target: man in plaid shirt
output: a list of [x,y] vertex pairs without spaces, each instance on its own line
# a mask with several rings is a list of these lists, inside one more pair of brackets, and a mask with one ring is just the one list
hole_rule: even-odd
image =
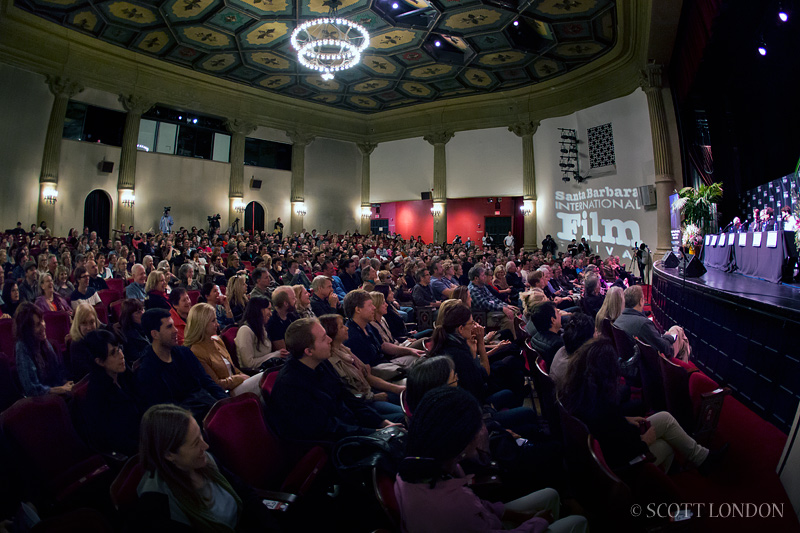
[[516,339],[516,332],[514,331],[513,318],[518,309],[502,302],[490,292],[486,284],[486,271],[484,267],[480,265],[476,265],[470,269],[468,276],[470,280],[468,288],[472,302],[472,309],[479,311],[488,311],[490,321],[499,319],[500,329],[510,329]]

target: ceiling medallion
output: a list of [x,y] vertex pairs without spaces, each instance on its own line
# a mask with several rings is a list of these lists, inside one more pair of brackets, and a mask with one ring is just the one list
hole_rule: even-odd
[[330,5],[330,10],[328,16],[307,21],[298,26],[291,35],[291,45],[297,52],[299,62],[305,67],[322,72],[321,77],[324,81],[334,79],[334,72],[351,68],[359,63],[363,51],[368,47],[370,40],[369,34],[364,27],[354,22],[338,17],[336,11],[340,0],[333,0],[325,3]]

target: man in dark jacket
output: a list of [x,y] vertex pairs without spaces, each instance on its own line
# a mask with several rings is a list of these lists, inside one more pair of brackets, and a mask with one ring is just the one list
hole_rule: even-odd
[[155,308],[145,312],[142,318],[142,326],[148,336],[152,341],[151,349],[141,359],[141,364],[136,373],[138,391],[143,401],[149,406],[164,403],[174,403],[191,411],[197,420],[201,421],[215,402],[228,396],[206,372],[190,349],[177,344],[177,331],[169,312],[165,309]]
[[305,318],[293,322],[286,331],[286,347],[292,355],[281,370],[270,397],[269,419],[280,436],[290,439],[336,441],[348,436],[372,434],[376,429],[393,425],[360,399],[346,390],[339,376],[328,361],[331,354],[331,340],[317,319]]
[[312,294],[310,300],[310,305],[315,316],[320,317],[327,314],[341,313],[341,304],[333,291],[332,280],[326,276],[321,275],[315,277],[311,283],[311,288]]
[[613,324],[627,333],[630,337],[634,337],[651,346],[661,353],[671,358],[674,354],[673,345],[681,334],[683,329],[676,325],[663,335],[659,334],[654,323],[643,314],[644,296],[641,286],[635,284],[624,291],[625,309]]
[[530,314],[530,321],[526,327],[531,336],[530,342],[533,348],[540,354],[547,364],[548,369],[550,367],[557,351],[564,343],[560,334],[561,326],[561,315],[559,310],[553,302],[546,301],[538,304],[534,307]]

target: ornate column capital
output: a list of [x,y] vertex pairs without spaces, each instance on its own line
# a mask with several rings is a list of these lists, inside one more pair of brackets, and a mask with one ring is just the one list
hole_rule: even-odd
[[84,87],[81,83],[66,77],[46,75],[46,82],[52,94],[57,97],[65,97],[68,99],[83,91]]
[[645,92],[659,90],[663,87],[663,78],[662,80],[663,69],[660,64],[652,63],[646,66],[640,73],[639,80],[639,85]]
[[453,138],[454,134],[453,132],[443,131],[438,132],[433,132],[428,134],[423,137],[423,139],[432,145],[443,145],[450,141],[449,140]]
[[519,137],[523,137],[529,135],[534,135],[538,129],[540,125],[540,121],[536,121],[517,123],[512,125],[508,127],[508,130],[513,133]]
[[236,118],[237,119],[227,119],[225,122],[225,126],[231,134],[239,134],[245,136],[255,131],[258,126],[254,123],[250,121],[245,120]]
[[379,144],[367,141],[362,143],[357,143],[357,146],[361,152],[363,156],[369,156],[375,149]]
[[294,145],[299,145],[306,146],[310,144],[316,138],[313,134],[300,130],[293,130],[285,132]]
[[155,102],[142,96],[130,94],[132,95],[120,95],[118,100],[129,114],[136,114],[140,115],[146,112],[155,105]]

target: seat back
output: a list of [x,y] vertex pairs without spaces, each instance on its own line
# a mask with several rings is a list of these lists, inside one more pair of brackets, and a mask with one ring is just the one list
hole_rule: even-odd
[[635,353],[634,346],[634,342],[628,334],[618,327],[612,324],[611,328],[612,334],[612,338],[616,347],[619,357],[621,361],[626,361],[633,357]]
[[400,507],[394,491],[395,477],[377,468],[373,468],[372,473],[372,482],[374,494],[383,511],[390,521],[394,531],[400,531],[401,518]]
[[278,377],[281,366],[265,371],[261,383],[261,389],[263,398],[266,400],[271,394]]
[[530,336],[526,328],[525,321],[521,315],[515,314],[513,319],[515,331],[517,332],[517,337],[524,340],[528,339]]
[[190,299],[192,305],[195,305],[198,301],[201,294],[201,291],[197,290],[188,290],[187,293]]
[[556,404],[556,387],[554,382],[546,371],[546,363],[541,356],[537,356],[535,363],[531,370],[535,388],[538,396],[542,415],[550,425],[551,433],[557,436],[561,430],[559,413]]
[[704,445],[709,442],[715,433],[724,404],[725,397],[731,394],[731,389],[727,387],[720,388],[717,383],[701,372],[694,372],[689,375],[689,393],[694,409],[695,419],[693,435],[698,442]]
[[98,317],[98,320],[103,324],[109,324],[109,314],[108,309],[105,304],[100,303],[94,306],[95,311]]
[[120,299],[109,304],[108,309],[109,320],[115,323],[119,321],[121,317],[121,306],[126,299]]
[[616,349],[615,337],[613,331],[613,325],[612,320],[606,317],[602,320],[601,325],[601,333],[613,342]]
[[0,352],[4,353],[9,356],[14,356],[15,352],[15,343],[16,341],[13,330],[13,318],[8,318],[6,319],[0,319]]
[[121,279],[115,278],[110,278],[105,280],[107,285],[110,289],[118,292],[124,294],[125,286],[125,281]]
[[642,383],[642,395],[645,408],[646,411],[660,411],[667,410],[667,405],[660,361],[661,357],[655,349],[637,339],[637,344],[639,348],[639,363],[640,375]]
[[113,302],[120,300],[124,298],[123,291],[114,290],[110,289],[98,290],[98,294],[103,304],[107,307]]
[[435,320],[434,318],[435,312],[435,308],[427,306],[422,307],[415,307],[417,322],[417,330],[422,331],[433,328]]
[[473,309],[471,314],[475,323],[483,327],[486,327],[488,322],[488,315],[486,311],[477,310]]
[[669,361],[663,357],[659,357],[659,362],[661,369],[667,410],[673,415],[682,427],[691,430],[694,425],[694,409],[691,399],[689,389],[689,374],[685,369]]
[[238,358],[235,342],[235,338],[240,327],[233,326],[225,329],[220,335],[221,338],[236,367],[241,368]]
[[47,311],[43,313],[46,327],[46,336],[58,353],[63,353],[65,349],[64,339],[69,332],[70,328],[70,317],[68,313],[64,311]]
[[129,458],[111,485],[110,490],[111,501],[116,508],[121,511],[128,511],[134,508],[138,498],[137,489],[140,482],[145,473],[137,454]]
[[20,385],[14,357],[0,351],[0,412],[1,412],[23,397],[22,389]]
[[255,488],[274,489],[278,488],[289,469],[284,458],[284,452],[277,438],[268,428],[263,418],[262,409],[259,399],[253,393],[246,393],[239,396],[218,400],[206,416],[203,423],[211,451],[218,460],[246,483]]

